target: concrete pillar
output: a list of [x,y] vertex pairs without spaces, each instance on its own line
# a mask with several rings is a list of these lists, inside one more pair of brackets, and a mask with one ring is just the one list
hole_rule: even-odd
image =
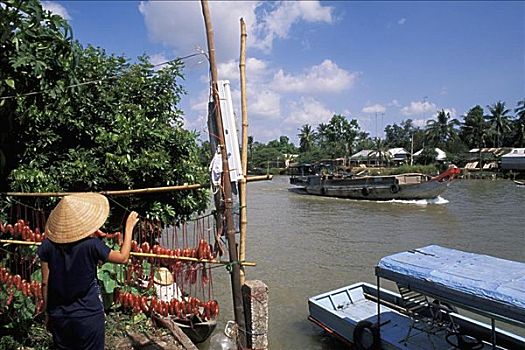
[[242,287],[243,298],[246,320],[246,326],[247,330],[246,335],[248,348],[256,350],[267,350],[268,348],[268,288],[266,284],[258,280],[251,280],[246,282]]

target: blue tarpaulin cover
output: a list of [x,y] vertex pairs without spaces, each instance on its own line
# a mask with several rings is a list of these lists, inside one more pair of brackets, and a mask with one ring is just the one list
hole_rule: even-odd
[[376,275],[404,284],[431,295],[441,297],[450,301],[483,311],[491,315],[498,315],[502,318],[525,323],[525,263],[451,249],[435,245],[425,247],[388,256],[381,259],[376,270]]

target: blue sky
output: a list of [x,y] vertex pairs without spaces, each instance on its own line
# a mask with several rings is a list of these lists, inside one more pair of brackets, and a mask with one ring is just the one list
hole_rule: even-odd
[[[517,101],[525,98],[525,2],[486,1],[374,2],[341,1],[271,2],[248,1],[244,2],[210,2],[219,66],[219,78],[231,80],[235,108],[240,119],[240,101],[238,64],[240,35],[239,18],[244,17],[248,28],[247,64],[249,132],[258,141],[266,142],[285,134],[296,143],[299,128],[306,123],[315,126],[330,119],[334,113],[357,119],[363,129],[375,136],[377,131],[380,137],[385,125],[411,118],[421,127],[442,108],[458,119],[477,103],[483,107],[498,101],[505,101],[508,108],[515,109]],[[200,48],[207,49],[200,2],[68,1],[44,1],[46,8],[67,18],[72,26],[75,38],[85,45],[90,44],[104,48],[109,53],[122,54],[132,59],[145,53],[156,63],[194,53]],[[206,138],[206,105],[208,98],[208,64],[197,56],[186,61],[184,86],[188,93],[182,102],[186,127],[200,132]]]

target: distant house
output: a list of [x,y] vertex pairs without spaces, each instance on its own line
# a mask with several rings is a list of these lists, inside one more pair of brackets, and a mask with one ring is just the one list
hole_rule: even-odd
[[[436,157],[436,161],[442,161],[446,160],[446,152],[445,152],[439,148],[435,148],[435,152],[437,153]],[[413,157],[416,158],[423,152],[423,149],[421,149],[413,154]]]
[[409,159],[410,157],[410,153],[403,148],[392,148],[387,151],[389,152],[392,161],[398,165],[402,163],[406,163]]
[[365,164],[371,166],[380,166],[384,165],[389,162],[394,162],[397,166],[401,163],[406,161],[409,157],[410,153],[402,148],[392,148],[387,151],[383,153],[373,150],[368,149],[362,150],[356,153],[349,158],[350,165],[356,165]]
[[465,169],[470,171],[489,170],[498,170],[498,164],[501,160],[503,155],[507,153],[511,152],[512,148],[505,148],[501,147],[499,148],[474,148],[469,151],[469,162],[465,165]]
[[365,149],[360,151],[349,157],[349,161],[350,165],[369,164],[370,160],[369,155],[375,151],[369,149]]
[[513,148],[510,152],[502,156],[501,157],[501,168],[505,170],[525,170],[525,148]]

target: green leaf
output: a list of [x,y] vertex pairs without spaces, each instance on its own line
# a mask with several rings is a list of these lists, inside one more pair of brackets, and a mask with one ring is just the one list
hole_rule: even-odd
[[39,269],[35,271],[31,274],[31,281],[43,282],[42,281],[42,276],[41,269]]
[[102,282],[102,286],[105,293],[113,293],[114,290],[117,285],[115,277],[114,277],[107,271],[99,271],[97,274],[98,279]]
[[5,83],[10,87],[13,89],[15,88],[15,83],[13,79],[5,79]]

